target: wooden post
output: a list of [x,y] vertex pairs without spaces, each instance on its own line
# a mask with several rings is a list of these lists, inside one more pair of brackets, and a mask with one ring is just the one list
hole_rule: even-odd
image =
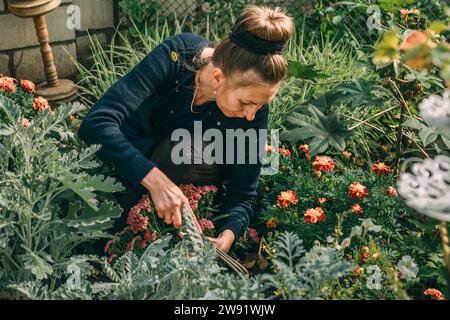
[[56,68],[54,62],[52,50],[49,44],[49,40],[47,26],[45,18],[43,15],[33,17],[33,18],[38,39],[40,47],[42,58],[44,65],[47,82],[49,86],[54,87],[58,86],[59,82]]

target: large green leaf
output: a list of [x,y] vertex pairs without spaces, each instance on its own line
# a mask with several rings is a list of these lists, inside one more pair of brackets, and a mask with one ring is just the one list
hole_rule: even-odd
[[77,177],[66,175],[62,180],[63,185],[67,188],[70,189],[80,196],[93,210],[97,210],[98,201],[94,192],[94,191],[109,192],[119,192],[124,190],[124,187],[113,178],[109,177],[105,177],[102,175],[94,176],[90,176],[86,175]]
[[279,138],[282,140],[295,141],[310,140],[309,143],[311,153],[315,154],[323,152],[330,147],[334,147],[340,150],[344,150],[346,145],[345,143],[345,139],[350,133],[346,126],[346,122],[340,119],[338,112],[334,112],[329,115],[325,115],[317,108],[313,106],[308,107],[309,115],[295,113],[286,120],[295,127],[291,129],[281,133]]
[[288,60],[288,68],[287,66],[288,77],[292,77],[290,76],[296,77],[301,79],[312,80],[329,77],[328,76],[328,75],[317,70],[315,65],[311,65],[303,64],[297,61],[292,60]]
[[67,217],[64,220],[68,225],[76,228],[83,232],[90,232],[103,230],[112,226],[112,219],[120,217],[123,210],[112,202],[108,201],[103,201],[97,211],[95,211],[89,207],[83,207],[80,201],[75,201],[70,203]]
[[425,123],[418,120],[419,119],[411,118],[405,121],[403,125],[406,127],[417,130],[417,134],[425,147],[433,143],[440,137],[445,145],[450,148],[450,132],[433,126],[429,126]]

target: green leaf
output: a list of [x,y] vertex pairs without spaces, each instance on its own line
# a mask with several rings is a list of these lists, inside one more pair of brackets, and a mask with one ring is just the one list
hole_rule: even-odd
[[123,210],[112,202],[108,201],[103,201],[97,211],[95,211],[89,207],[82,207],[81,201],[74,201],[69,204],[69,208],[67,217],[63,220],[69,225],[78,229],[82,232],[90,232],[102,230],[110,227],[113,223],[112,219],[120,217]]
[[293,126],[299,126],[283,132],[279,135],[281,140],[295,141],[313,139],[309,142],[310,148],[310,152],[313,154],[321,153],[330,147],[334,147],[340,150],[345,150],[345,138],[351,133],[346,127],[346,122],[339,119],[339,112],[334,112],[327,116],[322,113],[319,109],[311,105],[308,109],[310,116],[296,113],[288,119]]
[[[51,265],[45,260],[39,256],[35,253],[28,249],[27,250],[28,253],[21,256],[21,260],[24,262],[24,268],[31,271],[31,273],[35,275],[38,280],[46,279],[50,275],[53,273],[53,269]],[[47,255],[45,255],[47,260],[51,262],[51,258]],[[22,245],[22,247],[26,247]]]
[[377,91],[376,82],[368,80],[361,79],[357,79],[349,83],[345,83],[338,86],[333,89],[336,92],[340,94],[340,95],[336,102],[346,102],[350,101],[352,107],[357,107],[365,105],[376,105],[381,102],[374,98],[372,92]]
[[424,145],[425,146],[426,146],[432,143],[436,140],[439,135],[431,128],[427,127],[425,127],[421,131],[420,130],[418,134]]
[[313,65],[309,65],[303,64],[297,61],[292,60],[288,60],[288,64],[287,69],[288,77],[296,77],[301,79],[312,80],[329,77],[328,76],[328,75],[320,72],[320,70],[317,70],[315,66]]

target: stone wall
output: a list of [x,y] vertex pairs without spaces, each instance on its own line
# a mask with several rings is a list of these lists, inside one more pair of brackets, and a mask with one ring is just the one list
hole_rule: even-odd
[[[118,0],[62,0],[60,6],[53,11],[46,15],[49,37],[52,48],[59,79],[76,79],[77,69],[70,59],[72,57],[88,66],[90,62],[89,34],[98,38],[102,45],[109,44],[115,27],[118,22]],[[45,81],[45,75],[39,46],[32,18],[20,18],[15,16],[8,11],[7,0],[0,0],[0,74],[7,75],[21,79],[28,79],[38,83]],[[71,14],[67,12],[70,5],[77,5],[80,9],[80,29],[72,29],[67,27],[67,22]]]

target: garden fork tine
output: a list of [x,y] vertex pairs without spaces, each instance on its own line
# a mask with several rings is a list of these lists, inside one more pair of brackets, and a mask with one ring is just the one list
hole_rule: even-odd
[[[231,269],[237,273],[242,275],[247,278],[249,277],[249,273],[247,269],[241,264],[222,250],[218,248],[215,248],[218,258],[228,265]],[[193,211],[192,210],[188,204],[185,204],[183,208],[185,210],[183,210],[185,214],[190,214],[194,215]],[[201,235],[202,239],[206,241],[208,241],[208,240],[202,233]]]

